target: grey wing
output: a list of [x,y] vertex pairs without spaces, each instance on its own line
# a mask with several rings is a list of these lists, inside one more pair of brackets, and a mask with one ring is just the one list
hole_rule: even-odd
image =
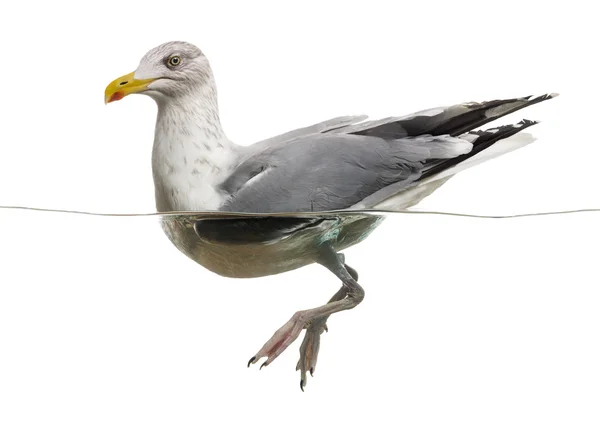
[[[467,103],[425,110],[401,117],[391,117],[374,121],[364,121],[365,117],[341,117],[308,127],[289,132],[247,147],[241,158],[242,162],[222,187],[231,196],[221,209],[244,212],[270,212],[323,211],[349,208],[370,208],[392,196],[405,193],[411,186],[420,184],[419,179],[436,180],[424,190],[413,187],[410,203],[402,203],[402,208],[412,205],[443,183],[462,166],[497,142],[508,138],[536,122],[527,121],[486,131],[474,130],[478,127],[521,109],[555,97],[557,93],[538,96]],[[449,172],[444,178],[437,181],[435,174]],[[497,152],[502,153],[510,150],[511,145]],[[524,138],[522,145],[533,140]],[[490,157],[479,157],[479,162]]]
[[264,213],[287,212],[324,211],[346,209],[376,194],[381,190],[393,188],[393,192],[397,192],[415,182],[421,175],[427,160],[451,158],[470,151],[473,147],[468,141],[448,136],[425,136],[388,141],[375,137],[334,134],[316,134],[271,146],[243,161],[221,187],[231,197],[218,209],[223,211]]

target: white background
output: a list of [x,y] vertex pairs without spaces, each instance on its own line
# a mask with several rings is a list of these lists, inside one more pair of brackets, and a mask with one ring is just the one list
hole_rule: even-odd
[[[298,342],[266,369],[245,369],[245,362],[294,311],[323,304],[339,286],[336,279],[318,266],[278,276],[245,281],[220,278],[180,255],[163,236],[155,219],[99,218],[0,210],[0,429],[303,428],[516,428],[597,428],[600,424],[598,245],[597,214],[498,221],[405,215],[388,220],[368,241],[346,252],[348,262],[358,269],[368,297],[357,309],[331,317],[315,376],[302,394],[295,369]],[[152,212],[154,208],[150,161],[155,109],[151,100],[137,95],[104,107],[102,94],[108,81],[134,70],[144,52],[167,40],[187,40],[200,46],[211,60],[219,88],[222,123],[231,139],[244,144],[342,114],[397,115],[440,105],[559,91],[562,96],[502,120],[542,119],[531,131],[540,139],[533,145],[458,175],[420,206],[425,209],[497,214],[600,206],[597,166],[600,150],[597,134],[598,50],[600,35],[592,6],[576,1],[554,5],[544,2],[297,2],[125,2],[71,3],[57,2],[4,2],[0,8],[0,84],[2,88],[0,158],[0,204],[111,212]]]

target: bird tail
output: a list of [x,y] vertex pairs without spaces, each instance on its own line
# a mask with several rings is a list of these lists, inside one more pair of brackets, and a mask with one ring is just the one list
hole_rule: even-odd
[[[443,160],[437,160],[424,166],[424,171],[419,181],[423,181],[445,171],[445,176],[449,176],[474,165],[516,149],[534,141],[536,139],[530,134],[522,134],[516,139],[508,139],[511,137],[531,126],[539,122],[524,119],[518,123],[485,130],[471,131],[461,135],[459,137],[472,143],[474,147],[470,152],[451,159]],[[493,150],[486,151],[498,142],[502,141],[499,145],[493,147]],[[454,168],[460,166],[460,168],[452,170]]]
[[538,123],[535,121],[523,120],[518,123],[485,130],[472,131],[463,134],[459,137],[469,141],[473,144],[473,148],[469,153],[447,160],[435,160],[425,165],[424,172],[420,178],[409,188],[382,201],[376,205],[373,209],[386,210],[399,210],[408,208],[417,204],[436,190],[457,173],[468,168],[520,148],[535,141],[534,137],[529,133],[522,133],[521,131]]

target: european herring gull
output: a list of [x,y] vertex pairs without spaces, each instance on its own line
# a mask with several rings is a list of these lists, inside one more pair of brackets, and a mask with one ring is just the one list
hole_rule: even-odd
[[[483,125],[518,110],[551,98],[557,94],[460,104],[417,112],[406,116],[367,121],[365,116],[343,116],[293,131],[247,146],[238,146],[226,137],[220,123],[215,81],[207,58],[196,46],[185,42],[168,42],[148,51],[134,72],[114,80],[105,90],[105,102],[109,103],[135,93],[149,95],[158,105],[152,160],[156,205],[158,212],[183,211],[219,211],[251,213],[322,212],[347,209],[360,210],[371,209],[400,210],[415,205],[461,170],[534,141],[531,135],[519,132],[537,122],[527,120],[486,130],[475,130]],[[261,368],[271,363],[306,329],[297,369],[301,370],[300,388],[304,389],[307,372],[314,373],[321,336],[332,313],[353,308],[363,300],[364,291],[357,281],[357,272],[346,264],[341,250],[362,240],[380,223],[381,217],[367,215],[303,217],[291,218],[262,217],[242,220],[216,219],[193,221],[186,217],[163,220],[163,228],[170,239],[183,253],[213,272],[230,277],[254,277],[284,272],[316,262],[333,272],[344,284],[326,305],[296,312],[250,360],[249,365],[266,356]]]

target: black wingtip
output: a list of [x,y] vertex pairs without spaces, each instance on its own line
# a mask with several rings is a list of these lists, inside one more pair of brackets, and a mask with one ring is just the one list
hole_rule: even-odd
[[500,126],[493,129],[469,131],[469,135],[477,137],[473,140],[469,140],[473,143],[473,149],[468,153],[433,165],[425,170],[421,177],[421,180],[425,178],[429,177],[454,166],[476,155],[493,145],[497,142],[512,136],[524,130],[529,127],[539,123],[538,121],[524,119],[517,123]]
[[512,126],[516,128],[521,128],[521,129],[532,126],[533,125],[539,124],[541,122],[538,120],[534,120],[522,119],[520,122]]
[[417,112],[402,118],[391,118],[373,123],[369,126],[360,128],[349,133],[360,135],[380,137],[386,139],[397,139],[409,136],[417,136],[425,134],[458,136],[462,134],[478,128],[490,122],[517,111],[540,102],[557,97],[559,93],[548,93],[538,96],[530,95],[523,97],[464,103],[437,109],[441,111],[434,114],[425,114],[421,112]]
[[532,95],[525,98],[526,100],[535,101],[543,101],[555,98],[559,96],[561,94],[554,92],[552,93],[547,93],[542,95],[536,96],[535,97]]

